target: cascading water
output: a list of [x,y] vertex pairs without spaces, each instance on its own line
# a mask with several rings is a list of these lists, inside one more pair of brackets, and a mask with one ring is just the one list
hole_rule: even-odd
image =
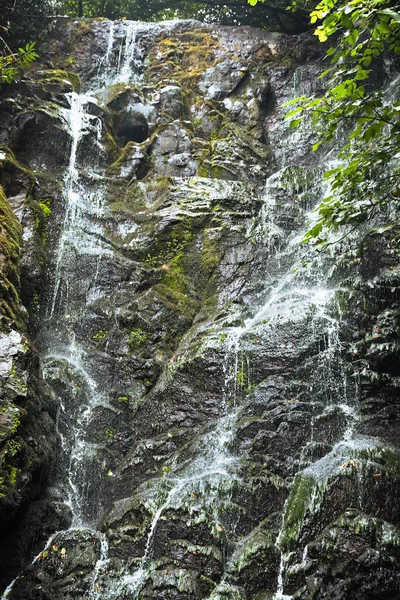
[[[300,156],[310,133],[303,129],[288,132],[270,100],[266,76],[285,82],[286,95],[303,93],[302,67],[287,81],[285,67],[247,74],[230,59],[222,64],[223,83],[220,79],[218,56],[208,56],[215,41],[211,29],[191,31],[192,24],[182,23],[181,28],[128,22],[100,22],[94,25],[101,38],[99,60],[85,94],[69,93],[59,113],[70,138],[70,160],[64,180],[65,213],[54,260],[52,286],[39,339],[45,378],[58,400],[59,455],[49,493],[64,510],[62,524],[24,574],[8,587],[2,599],[21,599],[29,588],[42,595],[42,585],[64,600],[70,597],[109,600],[153,598],[228,600],[257,599],[290,600],[302,584],[311,556],[309,529],[320,532],[319,512],[329,513],[329,493],[341,475],[352,502],[364,509],[364,471],[356,466],[357,455],[381,451],[375,439],[359,435],[358,389],[345,360],[338,283],[330,274],[331,257],[318,255],[300,243],[308,213],[326,192],[320,182],[323,169]],[[250,133],[244,145],[270,137],[274,156],[255,144],[261,158],[254,172],[244,160],[237,182],[230,134],[239,145],[241,128]],[[227,70],[232,78],[231,100],[220,103]],[[147,134],[130,136],[145,119]],[[195,40],[200,47],[193,64],[189,62]]]
[[[299,248],[301,234],[296,227],[286,243],[281,239],[284,231],[279,225],[278,204],[274,197],[274,185],[280,185],[290,174],[290,168],[282,167],[281,171],[271,177],[267,183],[258,236],[264,239],[272,258],[268,276],[265,281],[266,299],[253,316],[245,321],[244,325],[227,331],[224,401],[228,412],[204,438],[198,446],[204,449],[188,463],[178,454],[171,465],[166,465],[166,474],[156,485],[148,505],[152,514],[143,555],[134,571],[120,574],[116,582],[112,576],[102,583],[100,570],[109,564],[104,550],[98,562],[93,579],[92,592],[99,598],[117,598],[127,593],[138,599],[142,588],[154,569],[152,555],[160,519],[169,510],[178,510],[185,506],[185,491],[191,489],[190,496],[198,504],[195,514],[203,511],[219,530],[220,510],[222,505],[228,501],[233,479],[238,479],[238,462],[231,450],[234,434],[234,424],[237,417],[236,403],[238,394],[243,395],[243,388],[251,389],[248,359],[244,358],[242,339],[249,335],[265,336],[270,331],[290,323],[301,322],[306,314],[312,328],[317,323],[324,328],[325,348],[319,352],[314,375],[317,386],[322,375],[325,379],[324,390],[329,410],[333,409],[331,394],[331,385],[344,385],[345,378],[339,382],[337,372],[328,374],[340,353],[337,319],[332,316],[329,306],[335,291],[326,287],[320,258],[315,257],[310,265],[303,266],[308,258]],[[69,503],[72,509],[75,526],[83,524],[82,509],[73,508],[77,498],[88,500],[88,490],[82,490],[77,477],[87,453],[84,440],[84,431],[88,425],[91,411],[101,399],[96,396],[96,384],[90,377],[88,381],[93,401],[78,419],[75,428],[75,444],[70,452],[69,481],[71,490]],[[120,43],[117,74],[111,77],[111,81],[125,83],[129,80],[132,66],[135,62],[136,28],[129,23],[125,42]],[[275,543],[281,554],[275,600],[287,600],[292,597],[284,593],[285,570],[292,553],[279,550],[285,529],[285,511],[282,526]],[[342,392],[335,391],[335,399],[347,422],[344,439],[351,437],[354,415]],[[71,160],[72,173],[67,180],[73,206],[77,196],[73,194],[73,184],[77,184],[75,170],[76,147],[82,135],[82,127],[76,127]],[[57,278],[60,279],[60,266],[63,262],[64,244],[62,240],[57,263]],[[107,54],[111,57],[115,34],[111,25]],[[76,361],[81,369],[82,360],[71,342],[71,357],[79,357]],[[76,212],[72,209],[73,222],[67,220],[67,232],[76,219]],[[60,284],[57,280],[53,303],[54,307]],[[303,463],[308,464],[305,446]],[[80,123],[85,121],[79,115]],[[339,444],[332,451],[334,455]],[[106,253],[106,248],[98,249]],[[287,350],[292,350],[289,342]]]
[[225,492],[229,491],[232,480],[236,478],[235,468],[238,458],[231,454],[230,447],[234,435],[233,425],[235,417],[235,413],[231,411],[227,416],[219,420],[217,426],[203,436],[199,444],[202,449],[201,453],[192,460],[177,460],[169,467],[169,471],[158,486],[154,504],[154,512],[147,538],[144,553],[139,567],[133,574],[124,576],[108,593],[110,598],[119,598],[122,592],[129,591],[133,598],[137,598],[141,588],[151,572],[152,551],[158,524],[164,512],[170,509],[182,508],[187,502],[182,498],[186,498],[189,489],[191,502],[195,501],[198,506],[189,507],[189,514],[194,513],[202,512],[207,515],[214,524],[216,531],[223,531],[220,522],[222,502],[229,502]]
[[[99,159],[103,151],[102,138],[102,120],[94,114],[103,86],[135,81],[139,74],[139,47],[136,36],[138,27],[136,22],[128,22],[119,27],[119,44],[116,60],[114,44],[115,40],[114,23],[111,23],[106,55],[99,68],[99,80],[102,85],[82,94],[72,93],[68,95],[69,108],[61,108],[60,113],[71,139],[70,159],[64,182],[65,215],[55,260],[53,291],[48,304],[48,313],[41,340],[44,376],[50,384],[61,375],[67,379],[70,393],[59,397],[58,427],[61,447],[56,484],[61,487],[64,501],[71,513],[71,530],[80,530],[94,536],[93,544],[99,543],[100,553],[93,572],[90,599],[98,598],[98,577],[107,564],[107,541],[101,533],[95,530],[100,511],[97,488],[104,476],[95,465],[96,454],[105,445],[91,442],[88,435],[97,406],[109,406],[106,392],[100,389],[88,365],[88,349],[76,341],[74,331],[96,286],[102,259],[113,255],[112,247],[102,240],[102,220],[105,215],[103,173]],[[45,551],[37,555],[31,564],[34,565],[55,548],[59,532],[49,538]],[[10,598],[16,579],[7,588],[2,598]]]

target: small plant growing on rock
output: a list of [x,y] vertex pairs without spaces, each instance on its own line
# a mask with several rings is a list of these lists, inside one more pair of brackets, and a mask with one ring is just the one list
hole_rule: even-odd
[[246,388],[247,386],[247,375],[243,370],[239,370],[236,375],[236,383],[237,387],[242,388]]
[[147,340],[147,335],[142,329],[138,328],[136,328],[131,331],[129,335],[128,343],[130,351],[133,352],[141,347]]
[[221,345],[222,344],[224,343],[228,336],[229,335],[225,332],[222,332],[219,337],[219,341]]
[[20,451],[22,447],[21,443],[15,440],[9,440],[6,445],[6,451],[10,456],[14,456]]
[[99,332],[94,335],[93,336],[92,338],[96,344],[97,346],[108,334],[108,332],[106,331],[100,330]]
[[116,431],[114,428],[107,428],[105,431],[106,437],[109,441],[110,440],[114,439]]

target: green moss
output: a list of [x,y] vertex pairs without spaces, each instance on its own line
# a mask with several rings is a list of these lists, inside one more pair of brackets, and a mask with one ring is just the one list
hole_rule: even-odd
[[149,67],[148,71],[150,80],[156,85],[165,78],[173,79],[184,86],[186,90],[196,88],[198,79],[203,72],[215,63],[215,50],[218,43],[212,34],[207,30],[198,29],[190,32],[190,35],[184,32],[178,34],[174,37],[167,37],[161,39],[149,56]]
[[0,159],[0,185],[7,190],[7,186],[12,183],[15,177],[16,173],[18,173],[19,179],[25,183],[27,196],[33,189],[36,182],[36,176],[32,171],[18,163],[13,152],[8,147],[0,145],[0,152],[4,157]]
[[163,236],[155,239],[151,253],[148,253],[144,260],[148,265],[161,268],[162,283],[173,291],[182,294],[188,294],[193,287],[188,271],[188,265],[191,253],[191,247],[194,237],[191,220],[188,218],[182,220],[172,229],[167,238]]
[[65,82],[69,82],[71,85],[74,92],[79,93],[81,87],[81,83],[80,78],[78,74],[67,70],[59,69],[49,69],[40,71],[41,83],[46,90],[46,84],[55,85],[61,85]]
[[96,334],[92,336],[93,341],[98,345],[107,337],[108,333],[108,332],[103,330],[99,330]]
[[198,171],[198,173],[199,177],[203,177],[205,178],[209,177],[209,169],[207,165],[208,164],[204,162],[199,166]]
[[21,442],[14,439],[7,441],[6,448],[6,452],[9,456],[13,457],[14,456],[22,449],[22,445]]
[[30,307],[30,311],[34,313],[38,311],[40,303],[40,294],[36,293],[35,293],[32,298],[32,301]]
[[15,321],[18,327],[23,328],[24,319],[21,307],[21,303],[19,295],[20,283],[19,268],[21,245],[21,226],[13,212],[4,194],[3,190],[0,185],[0,254],[2,258],[0,261],[0,277],[2,284],[0,287],[0,313],[3,317],[0,321],[0,331],[4,331],[10,322]]
[[[110,181],[109,191],[110,190],[111,209],[114,214],[114,218],[118,220],[118,215],[121,215],[121,220],[125,218],[125,215],[132,216],[136,215],[138,211],[143,210],[147,203],[146,197],[146,193],[143,188],[138,183],[134,183],[121,189],[121,185],[119,182],[115,185]],[[116,202],[115,198],[120,198]]]
[[108,104],[120,96],[124,92],[129,92],[133,87],[126,83],[118,83],[108,86],[105,93],[104,104]]
[[316,483],[313,477],[300,474],[296,476],[291,494],[286,507],[284,519],[284,527],[283,534],[281,538],[281,549],[285,552],[292,549],[295,544],[303,522],[313,492],[315,487]]
[[107,159],[110,164],[108,168],[107,174],[111,177],[119,172],[122,164],[129,155],[129,151],[134,144],[133,142],[129,142],[125,147],[121,149],[117,144],[113,136],[108,129],[106,130],[102,140],[102,144],[103,150],[105,150],[107,154]]
[[[18,376],[14,367],[13,367],[10,374],[10,378],[12,382],[12,386],[22,395],[25,395],[27,391],[27,386],[25,382],[22,378]],[[17,421],[14,432],[18,428],[19,422],[19,411],[18,411],[13,415],[14,423]]]
[[13,486],[15,486],[17,482],[17,478],[18,474],[20,471],[21,470],[16,467],[12,466],[9,469],[9,483]]
[[260,560],[260,555],[265,557],[265,555],[269,550],[274,549],[274,537],[271,531],[260,529],[254,530],[247,540],[243,550],[233,568],[233,570],[239,573],[250,566],[253,560]]
[[130,331],[128,342],[130,351],[133,352],[139,350],[139,348],[145,344],[147,340],[147,334],[141,328],[137,328]]
[[189,320],[193,319],[199,308],[198,303],[186,295],[179,292],[171,288],[164,284],[158,284],[153,287],[153,289],[158,295],[160,299],[166,307],[181,314]]
[[247,375],[243,370],[239,370],[236,375],[236,385],[239,387],[245,387],[247,384]]
[[73,67],[76,63],[76,58],[71,56],[68,56],[65,60],[65,62],[66,66]]
[[45,202],[43,201],[38,203],[42,211],[43,216],[46,221],[47,221],[50,216],[51,212],[50,206]]
[[400,453],[394,451],[390,449],[386,449],[381,452],[381,459],[389,474],[397,478],[400,478]]
[[189,285],[189,279],[186,275],[184,266],[185,260],[185,253],[180,251],[174,258],[170,260],[165,269],[163,273],[163,281],[170,289],[179,293],[185,294],[187,292]]
[[251,384],[250,385],[249,379],[247,374],[243,369],[239,369],[236,374],[235,382],[236,384],[236,388],[242,390],[245,394],[249,393],[253,390],[255,386]]
[[[136,142],[129,141],[120,151],[115,161],[111,164],[109,168],[110,172],[118,172],[123,164],[129,157],[131,153],[131,149],[136,146]],[[110,134],[110,143],[112,139],[112,144],[115,150],[116,145],[114,140]]]
[[116,432],[116,429],[114,428],[107,428],[105,431],[105,435],[107,440],[113,440],[115,436]]
[[36,201],[30,198],[27,202],[32,214],[34,220],[35,228],[37,234],[41,245],[45,244],[47,237],[47,226],[49,218],[51,214],[51,208],[52,198],[43,198],[39,201]]

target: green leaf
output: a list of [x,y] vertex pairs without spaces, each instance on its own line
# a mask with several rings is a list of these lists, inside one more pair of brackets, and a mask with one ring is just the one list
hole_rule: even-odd
[[389,8],[385,8],[387,9],[378,10],[377,13],[387,15],[392,18],[395,22],[400,23],[400,14]]
[[316,225],[305,234],[303,238],[304,241],[309,241],[312,239],[316,238],[321,232],[323,228],[323,222],[319,221]]
[[292,129],[296,128],[301,123],[303,119],[301,118],[297,118],[299,119],[294,119],[289,123],[289,127]]
[[298,97],[284,103],[283,106],[284,107],[289,106],[295,103],[303,102],[309,99],[307,97],[303,95],[303,96]]
[[355,29],[353,29],[346,38],[346,42],[351,45],[354,45],[358,39],[359,35],[359,32]]
[[322,144],[322,140],[319,140],[319,141],[315,143],[312,147],[312,152],[313,152],[317,151],[321,144]]
[[291,118],[293,116],[303,111],[303,107],[299,107],[295,109],[294,109],[285,115],[285,119]]

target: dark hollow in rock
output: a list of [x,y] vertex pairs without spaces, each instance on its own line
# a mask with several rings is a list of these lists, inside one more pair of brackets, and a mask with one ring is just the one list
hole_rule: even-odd
[[117,142],[120,147],[124,147],[128,142],[132,141],[138,143],[144,142],[149,136],[149,125],[144,115],[135,111],[130,111],[130,112],[119,114],[116,120],[116,126]]

